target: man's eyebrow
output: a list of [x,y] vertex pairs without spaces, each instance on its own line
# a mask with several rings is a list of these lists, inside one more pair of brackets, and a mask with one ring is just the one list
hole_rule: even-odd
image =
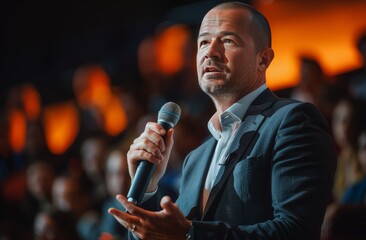
[[[228,36],[232,35],[238,38],[240,38],[240,37],[237,33],[233,32],[225,31],[223,31],[218,34],[224,36]],[[204,33],[200,33],[198,37],[199,38],[204,37],[210,35],[212,35],[208,32],[202,32]]]
[[202,32],[204,33],[200,33],[198,36],[198,38],[203,37],[210,35],[208,32]]
[[223,34],[221,35],[228,36],[232,35],[238,38],[240,38],[240,36],[236,33],[234,32],[224,31],[220,33]]

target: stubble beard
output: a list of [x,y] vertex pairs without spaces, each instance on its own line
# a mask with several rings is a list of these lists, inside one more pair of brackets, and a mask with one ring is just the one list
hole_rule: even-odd
[[215,96],[227,94],[227,90],[224,84],[220,84],[218,85],[210,85],[205,87],[204,91],[209,95]]
[[211,79],[201,79],[200,84],[201,89],[208,95],[212,97],[219,97],[232,96],[237,95],[238,91],[239,93],[239,88],[234,86],[232,86],[232,84],[229,80],[225,79],[219,83],[217,81],[219,80]]

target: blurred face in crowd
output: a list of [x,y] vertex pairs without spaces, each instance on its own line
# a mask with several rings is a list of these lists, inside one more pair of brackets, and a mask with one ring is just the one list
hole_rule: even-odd
[[70,214],[58,211],[54,209],[50,209],[39,212],[34,219],[34,239],[39,240],[71,240],[78,239],[76,229],[76,225],[74,220]]
[[29,190],[33,197],[42,202],[50,202],[51,200],[52,185],[55,178],[55,175],[51,167],[49,166],[45,163],[38,162],[29,166],[27,170],[27,185]]
[[116,196],[117,194],[121,194],[126,195],[129,188],[130,182],[130,177],[128,171],[128,169],[127,160],[125,156],[122,152],[116,150],[111,152],[108,156],[106,166],[106,177],[107,189],[110,195],[112,196]]
[[78,217],[83,213],[88,206],[85,197],[86,197],[78,181],[74,179],[66,177],[59,177],[54,182],[52,191],[53,195],[53,201],[55,208],[63,212],[69,212],[75,216]]
[[85,171],[88,177],[93,181],[97,181],[102,180],[102,178],[105,160],[104,161],[105,155],[105,150],[106,146],[104,142],[100,139],[94,138],[96,139],[89,139],[84,142],[82,148],[82,162],[83,168]]
[[333,112],[332,123],[332,129],[334,137],[337,143],[340,147],[344,147],[349,145],[350,144],[349,140],[350,129],[353,115],[352,108],[349,102],[344,100],[337,104]]
[[60,237],[60,233],[59,228],[54,220],[51,216],[45,213],[39,213],[36,217],[34,221],[34,227],[35,239],[38,240],[56,240],[61,239]]

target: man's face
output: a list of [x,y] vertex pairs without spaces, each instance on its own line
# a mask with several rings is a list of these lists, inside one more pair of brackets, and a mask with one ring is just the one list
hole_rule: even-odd
[[197,69],[199,84],[202,90],[212,97],[219,96],[229,96],[237,99],[247,94],[257,87],[255,85],[260,76],[257,73],[257,55],[253,38],[250,33],[249,22],[249,13],[243,10],[229,9],[214,9],[209,12],[202,21],[198,39],[197,65]]

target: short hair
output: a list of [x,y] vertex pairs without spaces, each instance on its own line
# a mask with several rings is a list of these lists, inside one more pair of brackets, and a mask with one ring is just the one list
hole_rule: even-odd
[[244,9],[248,10],[252,17],[253,17],[251,21],[251,28],[250,30],[253,35],[254,40],[255,42],[256,50],[258,51],[266,47],[267,47],[271,48],[272,44],[271,29],[268,21],[264,15],[251,5],[239,2],[224,2],[213,8],[216,9]]

